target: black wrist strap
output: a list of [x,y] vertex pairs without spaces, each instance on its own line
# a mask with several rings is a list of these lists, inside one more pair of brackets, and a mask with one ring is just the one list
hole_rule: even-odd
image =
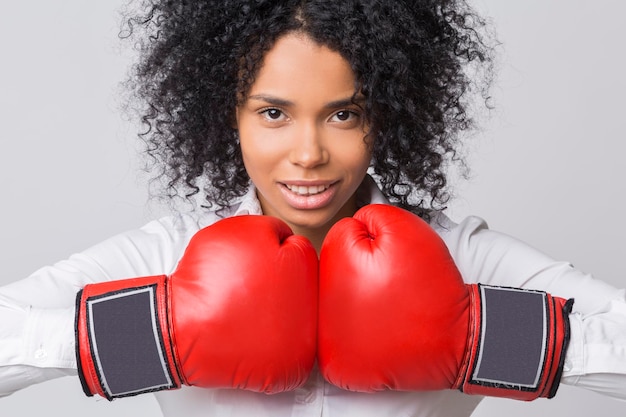
[[[79,355],[79,374],[83,388],[89,396],[101,390],[107,400],[178,387],[177,380],[173,375],[164,340],[162,327],[163,319],[159,314],[164,314],[164,309],[159,307],[157,297],[158,284],[142,286],[118,289],[85,297],[82,290],[77,297],[78,302],[84,304],[80,310],[85,316],[82,327],[77,327],[77,335],[80,330],[88,337],[77,339],[77,351]],[[91,372],[92,385],[86,381],[85,372]],[[86,355],[88,351],[88,358],[80,359],[80,355]],[[98,390],[94,393],[93,385],[98,385]],[[87,350],[85,344],[86,340],[89,345]]]
[[478,284],[471,286],[472,302],[471,338],[469,340],[468,357],[462,383],[459,387],[465,393],[529,400],[553,396],[558,386],[569,339],[569,315],[573,301],[553,297],[545,292]]

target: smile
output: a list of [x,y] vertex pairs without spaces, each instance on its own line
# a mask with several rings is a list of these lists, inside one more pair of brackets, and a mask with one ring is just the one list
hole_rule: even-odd
[[327,185],[321,185],[311,186],[293,185],[285,184],[286,187],[291,191],[299,195],[313,195],[318,194],[326,190],[331,186]]

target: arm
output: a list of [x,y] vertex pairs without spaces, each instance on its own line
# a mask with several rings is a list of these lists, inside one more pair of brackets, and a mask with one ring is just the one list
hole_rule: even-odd
[[351,218],[345,218],[336,223],[326,236],[320,255],[320,298],[318,359],[321,371],[328,381],[345,389],[370,392],[389,389],[407,391],[458,389],[467,394],[495,396],[529,401],[541,397],[553,398],[558,388],[569,336],[569,313],[573,301],[553,296],[544,292],[507,287],[465,283],[446,244],[428,224],[412,213],[393,206],[376,204],[363,207]]
[[140,229],[121,234],[57,264],[40,269],[27,278],[0,288],[0,341],[2,345],[0,352],[0,395],[4,396],[33,384],[61,376],[76,374],[74,338],[74,311],[76,292],[88,283],[114,280],[133,276],[152,275],[171,272],[190,237],[199,228],[191,218],[165,218],[150,223]]
[[563,383],[579,386],[618,398],[626,399],[626,299],[624,290],[615,288],[576,269],[566,262],[558,262],[526,244],[504,234],[489,230],[485,222],[477,217],[469,217],[457,226],[444,217],[440,217],[438,230],[448,246],[466,282],[478,282],[495,285],[501,285],[543,290],[560,297],[575,299],[570,321],[571,337],[563,372]]
[[[310,242],[301,236],[295,236],[286,224],[274,217],[249,215],[226,218],[199,230],[188,240],[185,233],[170,241],[172,231],[183,232],[194,227],[161,229],[155,242],[140,233],[140,240],[132,233],[115,238],[87,251],[100,253],[99,259],[85,252],[81,258],[92,270],[78,268],[64,279],[34,281],[30,278],[6,289],[9,294],[18,286],[42,298],[42,304],[22,309],[23,319],[6,329],[17,335],[16,347],[39,341],[25,350],[39,359],[50,357],[49,363],[33,363],[32,358],[23,356],[19,350],[5,352],[3,391],[8,393],[36,382],[77,371],[85,393],[90,396],[98,394],[110,399],[190,385],[211,388],[237,388],[273,393],[294,389],[305,382],[314,360],[315,346],[317,291],[317,256]],[[68,288],[60,294],[76,305],[75,309],[47,299],[42,289],[24,285],[28,281],[43,287]],[[168,267],[164,260],[177,265],[170,275],[151,268]],[[179,241],[186,244],[183,256],[178,260]],[[74,337],[74,312],[75,316],[76,346],[71,341]],[[30,366],[32,373],[24,374],[24,366]],[[75,351],[78,356],[78,364],[71,359]]]

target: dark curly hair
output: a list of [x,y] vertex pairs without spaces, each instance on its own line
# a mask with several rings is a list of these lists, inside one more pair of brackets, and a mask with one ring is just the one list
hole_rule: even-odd
[[452,161],[462,162],[458,147],[463,132],[473,127],[473,118],[468,114],[476,92],[486,100],[491,77],[492,49],[489,45],[485,21],[463,1],[451,0],[332,0],[142,0],[131,14],[127,9],[122,37],[135,39],[140,58],[129,81],[131,89],[142,104],[139,111],[146,130],[140,133],[147,145],[147,152],[160,170],[155,177],[164,179],[168,197],[183,195],[189,198],[202,192],[208,206],[224,207],[243,194],[249,183],[240,152],[234,120],[235,109],[250,87],[266,53],[282,34],[298,31],[339,53],[349,62],[356,76],[357,88],[365,97],[365,115],[370,124],[373,140],[373,157],[370,172],[392,202],[428,218],[430,210],[442,210],[450,197],[446,171]]

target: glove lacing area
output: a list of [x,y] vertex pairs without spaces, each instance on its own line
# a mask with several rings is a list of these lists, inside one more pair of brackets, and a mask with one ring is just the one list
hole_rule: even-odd
[[165,275],[131,279],[86,285],[77,295],[77,310],[75,326],[78,372],[83,390],[87,396],[100,395],[109,400],[151,392],[180,387],[181,383],[172,350],[172,342],[168,331],[167,292]]
[[467,284],[470,295],[470,315],[466,350],[458,377],[453,387],[467,394],[484,395],[530,401],[540,397],[552,398],[556,393],[559,385],[570,335],[569,317],[574,301],[551,296],[545,292],[477,284]]

